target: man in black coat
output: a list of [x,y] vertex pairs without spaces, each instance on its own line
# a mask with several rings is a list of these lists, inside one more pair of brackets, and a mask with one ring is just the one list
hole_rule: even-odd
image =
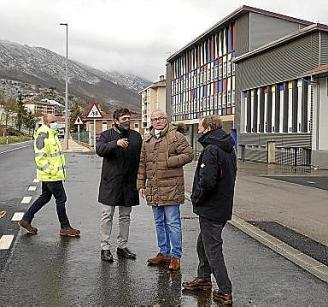
[[113,257],[110,251],[110,238],[115,207],[119,206],[119,234],[117,240],[118,244],[117,251],[117,255],[124,258],[135,259],[136,255],[128,249],[127,245],[128,241],[131,211],[133,206],[139,205],[139,197],[136,184],[142,141],[140,134],[130,128],[130,121],[131,115],[128,109],[117,109],[113,114],[114,124],[113,128],[107,130],[101,133],[100,137],[96,144],[96,152],[103,160],[101,179],[99,190],[98,200],[102,205],[101,230],[101,259],[112,263]]
[[222,122],[219,116],[211,115],[201,119],[198,128],[198,139],[204,148],[199,158],[194,180],[191,198],[193,206],[193,212],[199,216],[200,232],[197,242],[197,250],[199,261],[197,277],[193,280],[182,284],[185,289],[192,290],[207,290],[212,289],[211,274],[213,274],[220,289],[213,291],[213,299],[223,304],[232,304],[232,286],[229,278],[227,272],[222,251],[222,246],[223,242],[221,234],[226,222],[231,219],[232,213],[234,191],[236,175],[236,158],[234,150],[234,141],[231,136],[225,133],[222,128]]

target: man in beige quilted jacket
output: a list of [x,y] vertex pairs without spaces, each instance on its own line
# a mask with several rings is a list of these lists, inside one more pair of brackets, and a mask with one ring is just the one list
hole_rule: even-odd
[[180,212],[180,206],[184,201],[184,185],[183,166],[193,160],[193,152],[191,147],[182,133],[178,132],[176,128],[168,122],[167,113],[156,109],[151,116],[152,130],[144,139],[141,153],[137,184],[140,194],[152,208],[155,221],[158,245],[160,252],[154,257],[148,259],[148,265],[161,265],[169,263],[169,269],[175,271],[180,269],[180,260],[182,253],[182,238]]

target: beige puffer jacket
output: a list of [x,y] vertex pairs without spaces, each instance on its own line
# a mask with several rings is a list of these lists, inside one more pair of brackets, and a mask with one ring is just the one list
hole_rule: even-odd
[[146,136],[143,142],[141,153],[138,176],[137,185],[137,189],[146,188],[146,199],[148,204],[154,206],[182,204],[185,198],[184,193],[184,183],[183,166],[193,160],[193,152],[185,137],[181,133],[177,131],[175,127],[170,124],[161,132],[161,136],[157,139],[154,134],[154,130],[151,131],[150,135]]

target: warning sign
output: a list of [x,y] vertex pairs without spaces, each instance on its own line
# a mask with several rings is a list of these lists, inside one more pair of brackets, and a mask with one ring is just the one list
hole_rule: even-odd
[[83,125],[83,123],[79,116],[78,116],[75,121],[74,124],[77,125]]
[[94,102],[91,107],[86,117],[90,119],[102,118],[103,117],[100,111],[96,102]]

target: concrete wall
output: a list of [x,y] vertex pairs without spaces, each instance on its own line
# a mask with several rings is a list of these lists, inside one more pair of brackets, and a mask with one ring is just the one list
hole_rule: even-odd
[[253,50],[265,44],[285,36],[290,33],[295,32],[300,29],[300,25],[296,23],[281,19],[267,16],[256,13],[250,12],[249,15],[249,51]]
[[322,78],[315,80],[318,84],[317,86],[314,86],[313,96],[313,118],[312,141],[312,164],[320,168],[328,169],[328,122],[327,118],[328,114],[328,107],[327,78]]

